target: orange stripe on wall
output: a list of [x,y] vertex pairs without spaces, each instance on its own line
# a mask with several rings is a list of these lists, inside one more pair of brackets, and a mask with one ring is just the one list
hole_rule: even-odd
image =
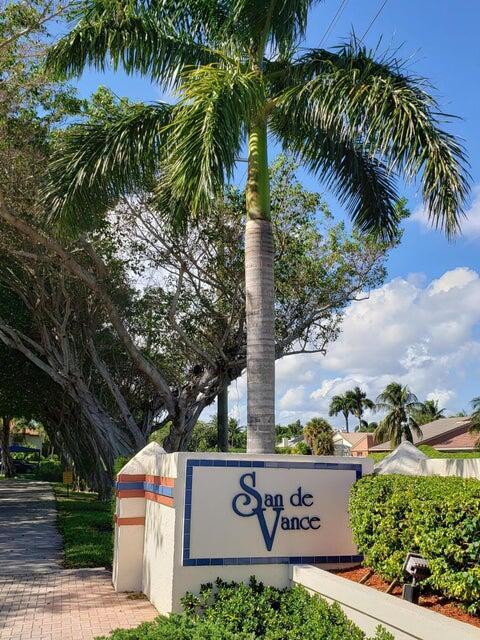
[[143,482],[145,479],[145,474],[118,474],[117,477],[117,481],[120,482]]
[[171,478],[163,476],[147,475],[145,477],[145,481],[151,484],[160,485],[170,487],[175,487],[175,478]]
[[144,495],[144,491],[141,489],[137,489],[133,490],[121,490],[116,492],[117,497],[122,498],[128,498],[145,497]]
[[121,526],[144,525],[145,523],[145,517],[122,517],[114,516],[114,520],[117,526]]
[[166,496],[159,495],[152,492],[146,491],[145,494],[145,499],[153,501],[162,504],[166,506],[172,507],[174,506],[174,502],[173,498]]

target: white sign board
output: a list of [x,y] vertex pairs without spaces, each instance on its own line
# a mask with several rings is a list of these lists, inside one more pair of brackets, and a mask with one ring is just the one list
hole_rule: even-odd
[[239,460],[213,459],[186,459],[186,473],[183,536],[183,566],[209,566],[312,563],[316,564],[357,562],[361,559],[352,540],[348,520],[348,499],[351,486],[362,474],[362,463],[319,462]]

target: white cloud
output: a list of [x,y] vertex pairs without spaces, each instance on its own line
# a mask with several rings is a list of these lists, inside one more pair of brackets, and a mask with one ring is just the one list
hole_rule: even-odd
[[302,407],[305,401],[305,386],[296,386],[298,387],[288,389],[281,398],[279,404],[280,409],[289,411],[293,409],[297,409]]
[[[286,423],[299,419],[304,422],[316,415],[327,416],[331,397],[359,385],[373,399],[393,380],[408,385],[421,400],[428,398],[437,399],[446,412],[469,408],[469,400],[480,392],[480,275],[471,269],[461,267],[447,272],[437,279],[427,283],[423,277],[396,278],[373,291],[368,299],[354,303],[347,309],[340,337],[329,349],[327,355],[307,354],[287,357],[278,362],[276,368],[277,404],[277,422]],[[230,387],[230,406],[243,425],[246,421],[246,379],[242,377]],[[338,426],[342,426],[342,416],[331,421]],[[373,415],[365,416],[372,421],[379,418]],[[207,413],[215,413],[216,407],[212,406]]]
[[456,395],[454,391],[450,389],[435,389],[427,395],[426,400],[432,400],[437,401],[440,409],[445,407]]
[[[467,239],[476,240],[480,239],[480,185],[476,185],[472,191],[472,201],[470,206],[466,213],[466,217],[461,222],[461,227],[462,235]],[[430,220],[427,212],[423,206],[419,206],[414,211],[410,219],[411,220],[430,230],[434,228]]]

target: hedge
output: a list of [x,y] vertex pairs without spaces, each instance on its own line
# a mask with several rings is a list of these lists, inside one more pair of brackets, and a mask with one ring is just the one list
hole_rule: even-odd
[[[199,597],[188,593],[183,600],[184,614],[156,618],[154,622],[142,624],[135,629],[114,631],[111,635],[112,640],[365,640],[365,634],[352,622],[348,619],[337,604],[330,605],[324,600],[308,594],[302,587],[296,586],[290,589],[281,590],[263,585],[252,578],[249,584],[226,583],[218,579],[215,586],[207,585],[203,586]],[[380,628],[371,640],[395,640],[391,634]]]
[[52,482],[62,482],[63,470],[61,462],[55,459],[45,459],[40,461],[38,466],[35,472],[35,476],[37,480]]
[[418,552],[429,561],[431,574],[426,583],[434,590],[450,598],[458,600],[473,614],[480,612],[480,481],[451,477],[409,477],[392,475],[366,477],[355,484],[350,497],[350,522],[359,551],[364,555],[364,564],[370,567],[387,580],[401,579],[403,563],[408,552]]

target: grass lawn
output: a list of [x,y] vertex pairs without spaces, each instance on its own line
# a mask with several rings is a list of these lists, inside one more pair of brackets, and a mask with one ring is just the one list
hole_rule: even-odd
[[70,492],[68,498],[64,485],[52,484],[56,499],[58,528],[63,538],[64,544],[64,566],[68,568],[103,567],[111,567],[113,554],[113,540],[112,511],[110,502],[100,502],[93,494]]

